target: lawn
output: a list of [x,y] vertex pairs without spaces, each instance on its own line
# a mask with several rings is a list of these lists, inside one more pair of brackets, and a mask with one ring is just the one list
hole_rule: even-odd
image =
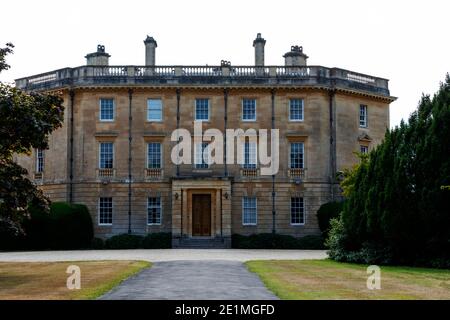
[[268,261],[251,261],[246,263],[249,270],[258,274],[267,287],[280,298],[293,300],[308,299],[450,299],[450,270],[429,269],[423,268],[381,266],[381,290],[367,290],[366,282],[369,275],[366,272],[367,265],[341,263],[330,260],[294,260],[290,261],[270,260]]
[[[150,266],[150,263],[142,261],[82,261],[78,262],[47,262],[43,263],[15,262],[0,262],[0,300],[11,299],[18,299],[22,300],[29,299],[62,299],[66,300],[77,299],[95,299],[108,291],[125,279],[145,268]],[[77,289],[69,290],[66,285],[67,278],[71,275],[66,273],[67,267],[71,265],[76,265],[80,267],[81,273],[81,289]]]

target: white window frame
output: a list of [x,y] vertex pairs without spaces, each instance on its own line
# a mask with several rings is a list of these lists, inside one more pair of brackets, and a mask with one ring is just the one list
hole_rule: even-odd
[[[149,169],[162,169],[163,165],[163,145],[161,142],[155,141],[149,141],[151,142],[147,142],[147,146],[146,163],[146,168]],[[160,146],[160,164],[159,168],[150,168],[149,165],[149,148],[150,144],[159,144]]]
[[[147,224],[148,226],[155,225],[160,225],[162,224],[163,210],[162,197],[160,196],[151,196],[147,197]],[[160,212],[159,219],[159,223],[149,223],[149,198],[159,198],[159,202],[160,202],[159,206]]]
[[[147,122],[162,122],[163,120],[163,112],[164,108],[163,106],[163,102],[161,98],[148,98],[147,101]],[[152,100],[156,100],[160,101],[161,105],[160,118],[158,119],[151,119],[150,116],[149,102]]]
[[[305,143],[301,141],[292,141],[290,142],[289,143],[289,154],[288,163],[289,169],[305,169],[305,160],[306,156],[305,147]],[[302,167],[300,168],[294,168],[290,165],[292,165],[291,161],[292,145],[298,143],[299,143],[303,145],[303,152],[302,163]]]
[[[110,226],[113,224],[114,206],[114,202],[112,197],[99,197],[98,200],[98,225],[101,226]],[[101,201],[101,198],[111,198],[111,223],[101,223],[101,209],[100,205]]]
[[[115,120],[115,108],[116,110],[115,99],[113,98],[100,98],[99,101],[99,121],[102,122],[114,122]],[[103,119],[102,116],[102,100],[112,100],[112,119]]]
[[[98,167],[100,169],[113,169],[115,166],[115,146],[114,142],[110,141],[102,141],[98,143],[98,154],[99,152]],[[101,144],[103,144],[104,143],[111,143],[112,145],[112,153],[113,159],[112,168],[102,168],[101,165]]]
[[[207,122],[210,121],[210,110],[211,112],[210,103],[210,99],[208,98],[195,98],[194,103],[194,120],[197,121]],[[208,115],[207,119],[198,119],[197,116],[197,101],[200,100],[206,100],[207,102],[207,109]]]
[[[292,122],[303,122],[304,120],[304,99],[302,98],[291,98],[290,100],[289,98],[289,103],[288,107],[289,111],[289,121]],[[292,119],[291,114],[291,101],[294,100],[300,100],[301,102],[301,119]]]
[[[246,122],[256,122],[257,120],[257,99],[251,98],[242,98],[241,101],[241,121]],[[255,104],[255,115],[254,119],[244,119],[244,100],[253,100]]]
[[[45,166],[44,157],[44,150],[42,149],[36,149],[36,164],[35,162],[36,168],[35,166],[36,173],[42,173],[44,170],[44,164]],[[41,153],[41,156],[39,156],[39,153]],[[42,165],[41,163],[42,161]]]
[[[359,122],[359,127],[362,128],[368,128],[368,106],[364,104],[360,104],[359,109],[359,118],[358,116]],[[362,125],[361,117],[361,113],[362,107],[364,110],[364,122]]]
[[[245,226],[256,226],[258,222],[258,200],[256,196],[243,196],[242,199],[242,225]],[[245,223],[244,216],[245,209],[244,204],[245,202],[245,198],[254,198],[255,200],[255,223]]]
[[[305,198],[303,197],[292,197],[291,195],[289,203],[289,213],[290,225],[295,226],[304,226],[306,223],[306,211]],[[303,200],[303,223],[293,223],[292,220],[292,198],[302,198]]]

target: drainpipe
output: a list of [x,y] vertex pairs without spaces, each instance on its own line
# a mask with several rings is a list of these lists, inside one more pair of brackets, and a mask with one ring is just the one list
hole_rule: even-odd
[[74,90],[69,90],[70,100],[70,138],[69,142],[70,140],[69,171],[69,203],[72,204],[73,202],[73,166],[74,158],[73,160],[74,148],[73,144],[74,124],[74,100],[75,94]]
[[[180,95],[181,91],[178,87],[176,90],[177,101],[177,105],[176,128],[179,129],[180,121]],[[179,163],[178,165],[177,163],[176,168],[176,177],[179,177],[180,173]],[[177,138],[177,140],[177,145],[179,142]]]
[[128,92],[129,100],[129,131],[128,142],[129,140],[128,149],[128,234],[131,234],[131,216],[132,194],[132,96],[133,90],[129,88]]
[[[275,234],[276,232],[276,220],[275,199],[275,195],[276,197],[275,188],[275,174],[273,174],[272,177],[272,225],[273,223],[272,229],[272,233]],[[275,128],[275,89],[271,89],[271,127],[273,131]],[[272,153],[271,156],[273,156]]]
[[227,157],[227,137],[226,133],[227,127],[227,118],[228,98],[228,89],[224,89],[224,135],[224,148],[223,146],[224,154],[223,153],[224,161],[224,176],[227,177],[228,177]]
[[334,186],[335,182],[336,170],[337,172],[336,165],[336,148],[335,139],[336,129],[336,125],[334,117],[335,108],[333,107],[335,100],[335,89],[329,91],[329,117],[330,139],[330,190],[331,200],[334,201],[335,197]]

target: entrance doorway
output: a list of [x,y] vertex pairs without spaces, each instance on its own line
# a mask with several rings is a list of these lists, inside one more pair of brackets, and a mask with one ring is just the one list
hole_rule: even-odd
[[211,236],[211,194],[192,194],[192,236]]

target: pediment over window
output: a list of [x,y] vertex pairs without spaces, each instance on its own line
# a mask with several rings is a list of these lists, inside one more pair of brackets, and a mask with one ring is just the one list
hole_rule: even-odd
[[372,138],[366,133],[361,134],[358,138],[358,141],[371,142],[372,140]]

